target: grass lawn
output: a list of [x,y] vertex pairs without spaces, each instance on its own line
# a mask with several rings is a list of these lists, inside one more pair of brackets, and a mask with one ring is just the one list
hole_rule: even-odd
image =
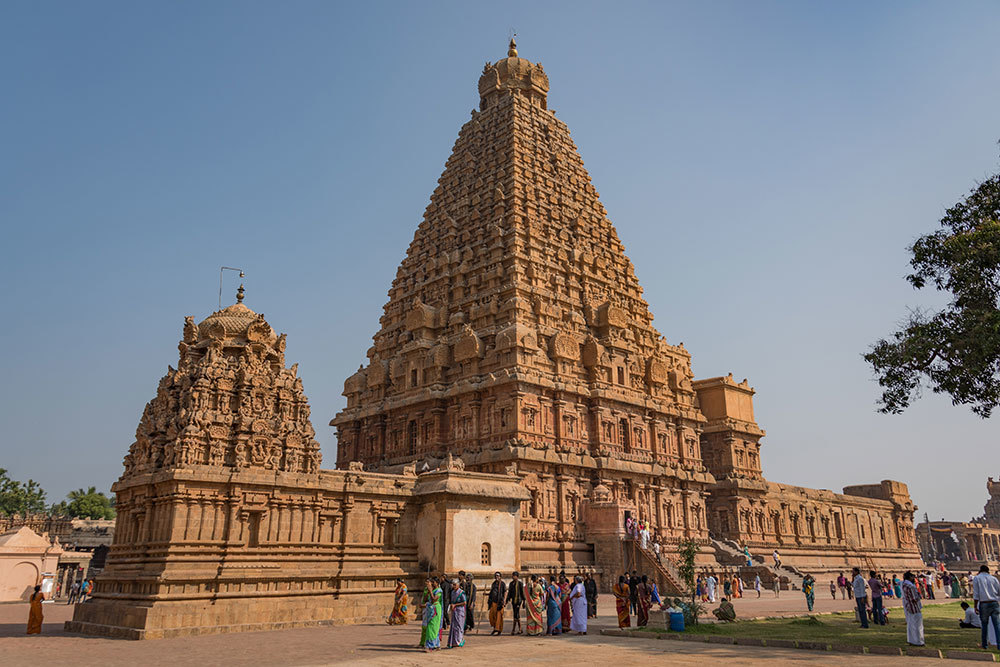
[[[902,609],[891,609],[888,624],[884,626],[871,625],[870,629],[863,629],[856,623],[854,614],[850,612],[807,617],[744,621],[726,624],[705,623],[687,627],[687,632],[691,634],[812,641],[869,646],[873,645],[907,647],[905,622]],[[979,650],[980,629],[960,629],[957,622],[965,615],[958,602],[947,604],[925,606],[923,612],[926,646],[930,648],[949,649]],[[649,628],[654,632],[664,632],[658,628]]]

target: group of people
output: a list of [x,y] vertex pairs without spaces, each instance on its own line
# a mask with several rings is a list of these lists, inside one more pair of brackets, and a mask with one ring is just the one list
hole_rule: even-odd
[[[512,573],[510,582],[505,582],[500,572],[496,572],[486,597],[490,635],[504,634],[505,608],[510,607],[512,614],[511,635],[522,634],[533,636],[544,634],[557,635],[571,632],[582,635],[587,633],[587,620],[597,615],[597,583],[590,574],[574,576],[571,582],[564,571],[548,579],[532,573],[525,582],[517,571]],[[421,594],[419,615],[421,619],[420,647],[428,652],[444,647],[453,648],[464,646],[466,632],[475,627],[475,606],[480,593],[472,575],[461,570],[456,577],[428,576]],[[388,624],[406,624],[408,619],[409,597],[404,581],[397,578],[393,608],[387,620]],[[522,606],[525,612],[525,622],[522,628],[521,613]]]
[[[697,575],[695,583],[695,594],[702,602],[715,603],[718,596],[730,600],[746,597],[748,586],[738,572],[728,573],[705,572]],[[752,588],[757,598],[761,597],[765,585],[759,574],[755,574]],[[780,577],[774,576],[771,581],[770,586],[777,598],[780,593]]]
[[637,627],[644,627],[648,624],[650,611],[655,603],[662,609],[666,607],[666,601],[661,599],[656,582],[650,580],[646,574],[640,575],[634,569],[631,573],[625,572],[612,587],[612,592],[615,598],[619,627],[631,627],[631,616],[635,614]]

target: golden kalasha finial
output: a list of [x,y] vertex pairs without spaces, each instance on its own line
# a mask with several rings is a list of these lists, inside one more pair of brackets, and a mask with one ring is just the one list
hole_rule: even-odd
[[511,38],[509,45],[508,57],[517,57],[518,55],[514,38]]
[[244,287],[242,283],[238,288],[237,293],[237,303],[242,303],[244,298]]

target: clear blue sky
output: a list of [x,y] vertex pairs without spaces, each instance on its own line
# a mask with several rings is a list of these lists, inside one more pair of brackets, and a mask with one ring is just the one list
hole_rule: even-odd
[[[0,373],[0,468],[41,481],[54,501],[78,486],[108,487],[117,476],[141,413],[168,364],[175,364],[184,315],[205,316],[216,308],[219,265],[244,267],[248,304],[288,336],[288,362],[299,362],[325,459],[332,466],[335,442],[328,421],[343,404],[342,382],[364,359],[390,284],[462,124],[477,103],[476,83],[484,61],[504,56],[509,28],[517,29],[521,56],[543,63],[552,83],[548,105],[567,123],[631,258],[662,334],[692,351],[698,378],[731,372],[755,385],[766,475],[772,480],[826,488],[893,478],[908,482],[915,501],[934,518],[964,519],[982,512],[987,474],[998,475],[996,424],[931,396],[900,417],[875,414],[876,387],[860,355],[905,315],[907,306],[936,303],[905,285],[909,242],[935,227],[943,211],[998,167],[1000,128],[999,6],[998,2],[424,3],[220,2],[5,2],[0,8],[0,192],[2,311]],[[237,283],[230,277],[224,295],[230,302]]]

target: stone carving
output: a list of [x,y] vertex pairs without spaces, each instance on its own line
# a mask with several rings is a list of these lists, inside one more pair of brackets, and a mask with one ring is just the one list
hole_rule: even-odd
[[[727,379],[694,382],[690,354],[682,343],[669,344],[655,327],[639,281],[566,127],[547,107],[549,80],[541,66],[520,57],[513,42],[507,57],[486,65],[479,80],[480,108],[463,127],[395,277],[366,364],[344,383],[347,407],[330,422],[337,428],[339,466],[362,460],[369,470],[392,469],[431,459],[448,468],[448,454],[461,455],[471,471],[500,473],[513,464],[542,494],[521,525],[526,542],[586,533],[576,506],[557,511],[570,489],[583,499],[600,472],[604,489],[618,502],[642,497],[635,510],[665,539],[708,539],[710,523],[737,498],[746,506],[772,502],[759,460],[762,431],[754,421],[750,385]],[[530,544],[533,561],[565,562],[577,555],[548,544]],[[780,544],[781,535],[747,521],[738,536],[764,544]],[[875,498],[872,513],[906,512],[905,503],[890,511]],[[822,543],[824,548],[843,549],[847,537]],[[664,517],[661,503],[669,503],[674,519]]]
[[126,476],[162,468],[204,465],[216,467],[259,467],[301,473],[303,457],[317,456],[314,468],[318,470],[319,447],[309,417],[309,407],[295,368],[285,368],[284,336],[277,336],[265,320],[242,303],[242,294],[239,302],[213,314],[197,325],[192,317],[185,318],[178,368],[170,368],[159,384],[156,396],[148,403],[136,431],[136,438],[124,462]]

